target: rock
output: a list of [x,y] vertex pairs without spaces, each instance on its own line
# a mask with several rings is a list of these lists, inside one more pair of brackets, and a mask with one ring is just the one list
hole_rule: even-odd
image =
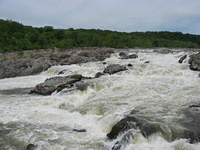
[[74,132],[87,132],[86,129],[73,129]]
[[126,65],[129,67],[130,67],[134,66],[131,64]]
[[104,69],[103,73],[104,72],[105,73],[112,74],[123,71],[127,70],[128,69],[124,66],[122,66],[118,64],[112,64],[108,66]]
[[150,63],[150,61],[146,61],[143,63],[147,63],[145,64]]
[[129,55],[127,52],[120,52],[119,55],[121,59],[133,59],[138,58],[138,55],[134,54]]
[[41,72],[46,70],[50,67],[56,65],[63,65],[76,64],[89,62],[96,61],[102,61],[106,58],[110,57],[111,53],[115,52],[114,51],[113,49],[109,48],[76,48],[74,49],[59,49],[37,50],[33,50],[25,51],[23,52],[23,56],[17,56],[17,53],[11,52],[13,53],[4,53],[3,56],[5,57],[0,57],[0,79],[5,78],[20,76],[33,75]]
[[200,71],[200,53],[196,53],[198,54],[190,55],[189,63],[190,65],[190,69],[196,71]]
[[130,54],[128,58],[132,59],[131,58],[133,59],[138,58],[138,55],[134,54],[131,54],[131,56]]
[[119,55],[121,59],[128,59],[129,55],[127,52],[120,52]]
[[68,70],[65,69],[65,70],[60,71],[58,74],[58,75],[65,74]]
[[112,150],[118,150],[125,149],[125,148],[129,142],[132,135],[131,132],[128,132],[124,134],[120,139],[116,141],[112,147]]
[[98,72],[96,73],[94,78],[98,78],[104,75],[104,73],[100,72]]
[[155,122],[148,120],[145,116],[137,115],[138,112],[136,111],[133,112],[133,115],[129,115],[119,121],[113,126],[111,130],[107,135],[109,139],[113,140],[121,136],[122,135],[127,133],[133,131],[132,129],[139,129],[141,133],[144,137],[147,137],[155,133],[161,133],[161,134],[165,139],[169,141],[173,141],[177,139],[188,139],[190,143],[195,143],[200,141],[200,126],[199,128],[200,120],[200,105],[190,105],[189,107],[182,111],[184,117],[178,120],[176,120],[174,124],[172,123],[167,124],[166,122]]
[[167,54],[172,53],[172,51],[168,49],[162,48],[158,49],[156,49],[152,52],[154,52],[162,54]]
[[83,91],[87,89],[90,84],[86,82],[79,82],[75,83],[76,88],[79,90]]
[[161,132],[162,131],[161,127],[157,124],[153,123],[151,123],[148,121],[144,119],[133,117],[135,116],[128,116],[126,117],[118,122],[118,123],[115,124],[111,130],[110,133],[107,134],[107,137],[110,139],[115,139],[121,134],[131,129],[135,129],[139,128],[142,134],[146,137],[152,134],[157,132]]
[[28,144],[26,148],[26,150],[35,150],[37,146],[33,144]]
[[103,62],[104,65],[108,63],[104,62]]
[[181,57],[178,62],[181,63],[187,58],[187,55],[185,55]]
[[78,75],[79,74],[75,75],[72,75],[64,77],[53,77],[44,81],[44,82],[37,85],[36,86],[33,90],[31,90],[30,94],[32,93],[36,93],[42,95],[49,95],[56,91],[61,91],[63,89],[68,87],[68,88],[72,86],[75,82],[80,81],[82,79],[82,75]]

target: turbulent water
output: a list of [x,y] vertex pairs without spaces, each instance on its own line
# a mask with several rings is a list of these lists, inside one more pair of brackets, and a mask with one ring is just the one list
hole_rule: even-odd
[[[176,126],[176,120],[182,118],[181,110],[189,105],[198,103],[200,95],[200,79],[197,72],[190,71],[186,59],[182,65],[178,63],[179,57],[190,52],[181,52],[179,51],[167,54],[163,54],[155,53],[150,50],[140,50],[136,52],[140,56],[136,59],[118,59],[118,53],[114,54],[109,58],[105,60],[106,64],[99,62],[93,62],[75,65],[55,66],[38,75],[5,79],[0,80],[0,150],[25,150],[27,145],[31,143],[37,145],[36,150],[108,150],[112,148],[114,141],[109,141],[106,136],[114,124],[134,109],[140,110],[141,114],[150,119],[165,124],[167,130],[167,125],[172,125]],[[106,75],[96,79],[92,79],[90,85],[87,90],[81,91],[77,90],[73,91],[62,91],[58,93],[54,93],[50,96],[28,95],[30,88],[50,77],[57,75],[61,70],[66,70],[64,75],[69,75],[78,73],[88,77],[93,77],[97,72],[102,71],[108,64],[134,64],[126,71],[111,75]],[[155,134],[145,139],[140,133],[135,132],[135,136],[125,148],[125,150],[200,150],[200,144],[191,144],[185,139],[178,139],[174,141],[167,141],[159,134]],[[72,130],[75,129],[85,129],[87,132],[77,132]],[[151,63],[143,63],[148,60]],[[136,53],[133,49],[132,53]]]

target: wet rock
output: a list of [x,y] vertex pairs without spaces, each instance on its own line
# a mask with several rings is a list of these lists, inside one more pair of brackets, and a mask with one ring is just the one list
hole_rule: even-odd
[[56,91],[61,91],[63,89],[68,87],[68,88],[72,86],[72,84],[76,83],[76,82],[81,80],[82,79],[82,75],[80,75],[76,74],[78,75],[73,75],[62,77],[53,77],[46,80],[44,82],[37,85],[36,86],[33,90],[31,90],[30,94],[32,93],[36,93],[42,95],[49,95]]
[[181,63],[187,58],[187,55],[185,55],[181,57],[178,62]]
[[33,144],[28,144],[26,148],[26,150],[35,150],[37,146]]
[[152,134],[157,132],[161,132],[162,131],[159,125],[154,123],[150,123],[150,122],[144,119],[140,119],[133,116],[128,116],[124,118],[115,124],[111,130],[107,135],[108,138],[111,139],[115,139],[120,135],[125,132],[131,129],[135,129],[139,128],[142,134],[146,137]]
[[150,61],[146,61],[143,63],[147,64],[151,62]]
[[200,53],[197,54],[191,55],[190,56],[189,62],[190,66],[190,69],[196,71],[200,71]]
[[65,69],[65,70],[60,71],[58,74],[58,75],[65,74],[68,70]]
[[134,54],[129,55],[127,52],[120,52],[119,55],[121,59],[133,59],[138,58],[138,55]]
[[108,66],[104,69],[103,73],[104,72],[105,73],[112,74],[123,71],[127,70],[128,69],[124,66],[117,64],[112,64]]
[[83,91],[87,89],[90,84],[86,82],[77,82],[75,85],[75,87],[79,90]]
[[119,140],[116,141],[112,147],[112,150],[120,150],[125,149],[125,148],[129,142],[132,135],[131,132],[128,132],[123,135],[122,136]]
[[98,78],[104,75],[104,73],[100,72],[98,72],[96,73],[94,78]]
[[87,130],[85,129],[73,129],[74,132],[87,132]]
[[138,55],[134,54],[130,54],[132,55],[129,55],[129,59],[133,58],[132,59],[138,58]]

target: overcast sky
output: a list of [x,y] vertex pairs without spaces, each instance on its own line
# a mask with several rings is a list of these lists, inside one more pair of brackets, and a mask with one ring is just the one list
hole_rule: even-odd
[[173,31],[179,31],[187,33],[191,33],[200,34],[200,0],[0,0],[0,18],[5,19],[10,19],[21,22],[26,25],[41,26],[49,25],[53,26],[57,28],[96,28],[113,30],[129,32],[134,31],[158,31],[162,30]]

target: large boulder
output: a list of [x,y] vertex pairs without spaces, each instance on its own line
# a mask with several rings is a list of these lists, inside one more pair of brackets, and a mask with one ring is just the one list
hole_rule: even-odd
[[157,132],[161,132],[162,131],[160,125],[156,123],[151,123],[148,121],[144,119],[139,118],[134,116],[128,116],[122,119],[113,126],[111,130],[107,135],[108,138],[111,139],[116,139],[117,137],[125,132],[126,132],[131,129],[135,129],[139,128],[142,134],[146,137],[152,134]]
[[81,80],[82,79],[82,75],[80,75],[76,74],[78,75],[73,75],[62,77],[53,77],[46,80],[44,82],[37,85],[36,86],[30,93],[36,93],[42,95],[49,95],[56,91],[60,91],[65,88],[70,87],[75,83]]
[[155,133],[161,133],[161,134],[166,140],[171,141],[178,139],[187,139],[191,143],[195,143],[200,141],[200,125],[199,127],[200,121],[200,105],[192,105],[180,111],[182,112],[183,117],[176,120],[172,123],[162,122],[163,121],[155,122],[153,121],[144,116],[142,117],[141,115],[137,115],[138,112],[133,112],[135,113],[130,114],[119,121],[113,126],[111,130],[107,135],[109,139],[113,140],[120,136],[129,132],[134,129],[139,129],[141,134],[145,137],[147,137]]
[[189,62],[190,66],[190,69],[196,71],[200,71],[200,53],[195,54],[191,55],[190,56]]
[[112,64],[108,66],[104,69],[103,73],[104,72],[105,73],[112,74],[123,71],[127,70],[128,69],[124,66],[117,64]]

